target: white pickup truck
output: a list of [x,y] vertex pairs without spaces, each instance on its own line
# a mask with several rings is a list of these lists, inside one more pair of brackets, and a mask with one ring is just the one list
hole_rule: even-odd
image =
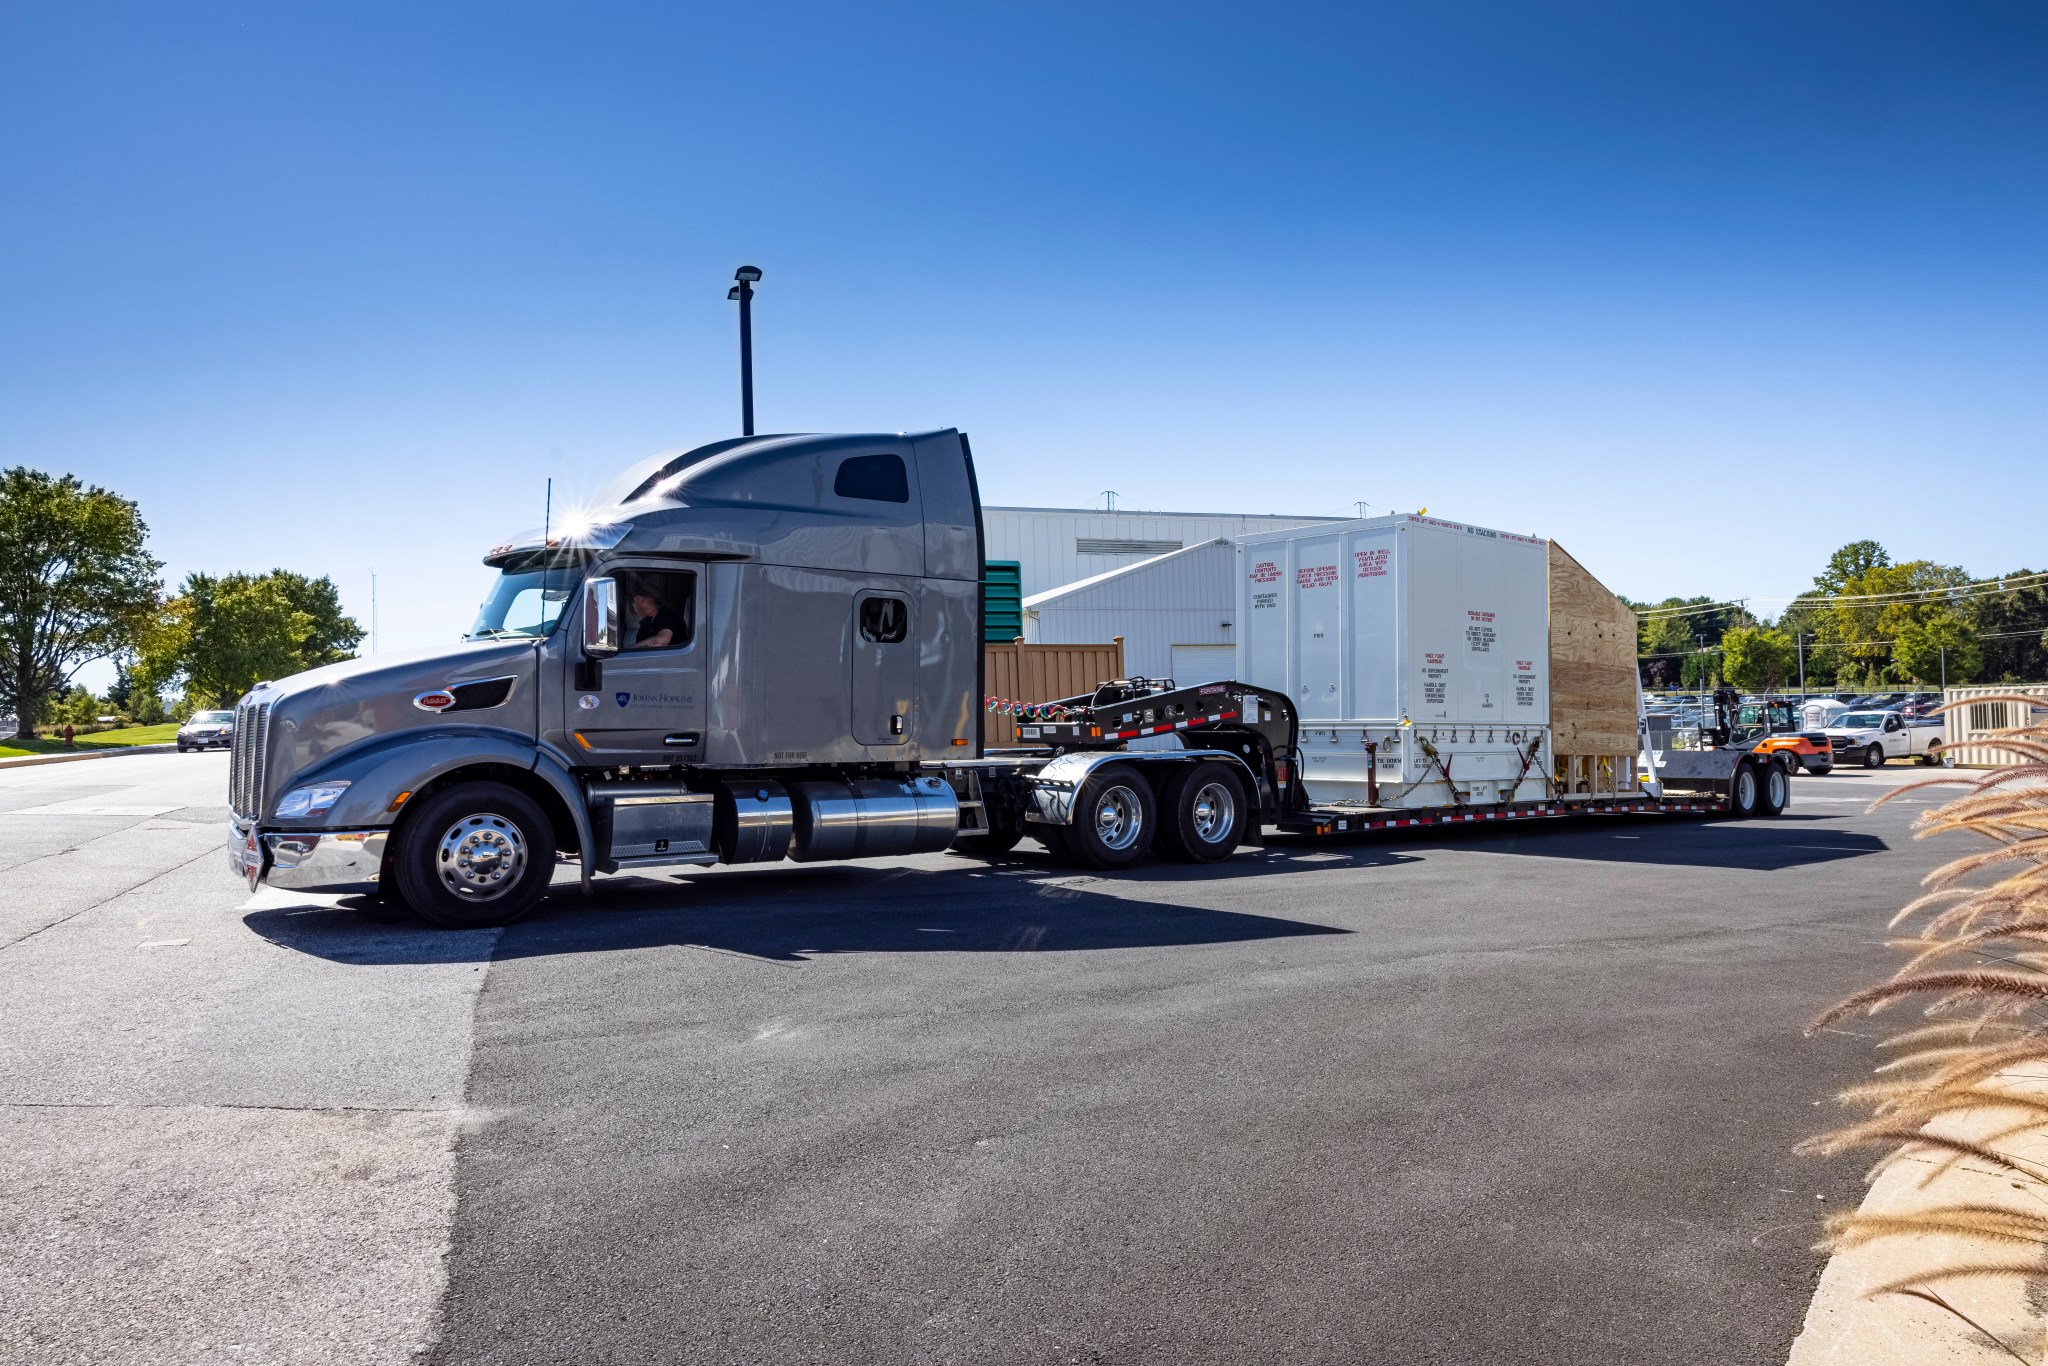
[[1889,758],[1916,757],[1923,764],[1939,764],[1944,731],[1940,725],[1918,725],[1894,711],[1854,711],[1842,715],[1824,729],[1837,764],[1860,762],[1866,768],[1880,768]]

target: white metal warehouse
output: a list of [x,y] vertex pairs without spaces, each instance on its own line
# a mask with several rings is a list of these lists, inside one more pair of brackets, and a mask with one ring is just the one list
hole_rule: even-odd
[[1234,662],[1235,543],[1229,538],[1215,538],[1026,597],[1023,603],[1025,641],[1046,644],[1087,644],[1123,637],[1126,675],[1172,679],[1182,685],[1232,677]]
[[985,560],[1021,564],[1021,594],[1028,597],[1210,540],[1342,520],[1338,518],[1244,514],[989,506],[983,509]]

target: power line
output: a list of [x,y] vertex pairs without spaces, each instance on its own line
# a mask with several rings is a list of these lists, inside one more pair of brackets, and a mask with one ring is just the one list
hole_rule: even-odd
[[[1815,651],[1823,649],[1896,648],[1896,640],[1874,640],[1849,642],[1817,642],[1810,648]],[[1704,654],[1722,653],[1725,647],[1713,646],[1680,651],[1639,654],[1638,659],[1681,658]],[[1975,635],[1975,641],[2039,636],[2047,627],[2038,627],[2026,630]]]
[[2048,578],[2047,571],[1958,584],[1880,594],[1836,595],[1804,594],[1791,597],[1763,596],[1712,603],[1636,609],[1636,615],[1643,620],[1660,620],[1747,607],[1749,601],[1785,602],[1789,607],[1817,607],[1839,603],[1926,600],[1940,598],[1960,600],[2013,591]]

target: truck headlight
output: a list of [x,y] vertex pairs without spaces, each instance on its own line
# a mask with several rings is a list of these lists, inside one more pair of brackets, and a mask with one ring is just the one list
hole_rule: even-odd
[[275,813],[278,818],[290,819],[324,814],[331,808],[349,786],[346,780],[305,786],[292,790],[281,799]]

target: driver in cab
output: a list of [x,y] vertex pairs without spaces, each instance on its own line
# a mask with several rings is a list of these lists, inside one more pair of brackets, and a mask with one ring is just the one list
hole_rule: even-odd
[[631,596],[631,607],[637,623],[631,649],[655,649],[667,647],[679,641],[684,633],[681,621],[659,598],[652,587],[642,586]]

